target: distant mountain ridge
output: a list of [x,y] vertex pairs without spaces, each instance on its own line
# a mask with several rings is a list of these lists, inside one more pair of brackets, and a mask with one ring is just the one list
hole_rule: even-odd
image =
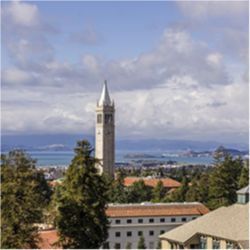
[[[226,148],[229,148],[233,150],[248,151],[248,145],[243,143],[224,143],[213,141],[203,141],[181,140],[155,139],[125,139],[127,140],[120,139],[116,139],[116,149],[119,150],[142,151],[165,151],[178,150],[207,151],[212,151],[222,145]],[[42,151],[65,151],[72,150],[75,146],[77,141],[84,139],[88,140],[94,147],[94,136],[90,135],[71,135],[59,134],[57,135],[1,135],[1,151],[7,151],[11,150],[15,148],[19,148],[27,150]]]

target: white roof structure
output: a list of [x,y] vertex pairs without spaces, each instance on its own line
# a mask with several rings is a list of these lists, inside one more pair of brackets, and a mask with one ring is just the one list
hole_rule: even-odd
[[98,102],[98,106],[110,106],[112,105],[108,90],[107,86],[107,82],[105,79],[102,91],[101,96]]
[[244,247],[242,248],[248,247],[249,243],[249,224],[248,226],[249,218],[249,203],[247,204],[235,204],[231,206],[227,207],[222,207],[211,212],[193,221],[187,223],[179,227],[165,233],[160,236],[161,239],[165,239],[183,244],[196,234],[201,234],[214,236],[220,238],[236,241]]
[[249,194],[249,185],[237,191],[237,194]]

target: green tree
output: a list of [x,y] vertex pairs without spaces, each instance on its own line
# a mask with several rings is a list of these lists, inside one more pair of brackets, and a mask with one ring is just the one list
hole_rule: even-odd
[[152,201],[155,202],[160,202],[162,201],[164,197],[166,192],[162,181],[158,181],[157,185],[155,187],[152,191]]
[[240,176],[239,181],[238,187],[239,189],[244,187],[248,185],[249,185],[249,166],[247,162],[242,168]]
[[223,160],[217,160],[214,171],[211,174],[209,180],[209,198],[208,205],[211,209],[215,209],[221,206],[227,206],[235,203],[237,199],[236,192],[238,188],[238,183],[241,171],[243,164],[242,160],[240,158],[234,159],[231,155],[227,154],[223,156]]
[[79,141],[75,150],[75,156],[67,170],[58,205],[58,214],[56,220],[56,222],[59,234],[59,243],[65,248],[70,248],[74,249],[78,248],[82,248],[86,249],[91,248],[97,248],[101,247],[107,238],[108,234],[108,227],[109,223],[105,212],[107,199],[107,187],[103,177],[99,175],[95,166],[97,160],[92,155],[93,149],[87,141]]
[[22,150],[14,150],[5,155],[1,155],[1,233],[2,231],[1,240],[1,248],[36,248],[38,242],[37,227],[33,225],[42,221],[42,210],[48,203],[50,199],[50,194],[51,192],[44,178],[43,173],[36,170],[34,160]]
[[161,240],[159,239],[157,244],[157,248],[155,249],[161,249],[162,248],[161,245]]
[[124,178],[121,172],[119,171],[115,180],[111,180],[109,187],[109,200],[110,202],[119,203],[126,203],[127,201],[127,195],[126,190],[124,184]]
[[184,202],[186,199],[186,195],[189,189],[188,182],[188,180],[185,174],[184,174],[182,178],[181,186],[171,193],[167,198],[168,201],[175,202]]
[[132,249],[132,243],[131,242],[127,242],[125,250],[126,249]]
[[143,236],[142,235],[139,239],[137,246],[137,249],[146,249],[145,240]]
[[129,187],[128,192],[128,202],[131,203],[139,203],[145,201],[150,201],[151,199],[152,194],[151,189],[150,187],[146,186],[143,180],[139,180],[138,182],[133,183],[133,185]]

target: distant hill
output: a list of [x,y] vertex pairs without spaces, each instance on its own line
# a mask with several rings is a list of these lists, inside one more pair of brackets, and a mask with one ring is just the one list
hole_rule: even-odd
[[[126,139],[128,140],[116,139],[116,150],[143,151],[161,151],[182,150],[205,151],[207,150],[212,151],[222,145],[226,148],[230,148],[232,150],[237,150],[244,151],[248,150],[248,144],[230,143],[225,143],[213,141],[206,141],[178,140],[156,139]],[[1,151],[8,151],[14,148],[21,148],[27,150],[59,151],[63,151],[72,150],[76,144],[76,141],[84,139],[88,140],[94,146],[94,136],[90,135],[65,135],[67,134],[50,135],[1,135]]]

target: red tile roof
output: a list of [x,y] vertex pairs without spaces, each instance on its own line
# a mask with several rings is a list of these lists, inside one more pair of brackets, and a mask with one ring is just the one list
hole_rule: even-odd
[[54,230],[50,230],[40,231],[39,234],[40,241],[38,245],[38,248],[43,249],[61,249],[61,248],[57,246],[53,246],[53,242],[54,243],[59,240],[58,239],[59,237],[57,233],[57,230],[53,229]]
[[205,214],[209,212],[209,210],[207,207],[200,203],[191,203],[187,204],[183,203],[165,203],[167,204],[162,203],[160,204],[133,204],[115,205],[111,205],[107,208],[106,212],[109,217],[136,217],[159,216],[182,216],[187,215],[185,216],[192,215],[201,215]]
[[165,188],[176,188],[180,186],[181,184],[181,183],[177,181],[170,178],[150,178],[132,177],[125,177],[124,180],[124,184],[125,186],[129,186],[138,181],[143,180],[145,184],[145,185],[153,187],[155,187],[159,181],[162,181]]

